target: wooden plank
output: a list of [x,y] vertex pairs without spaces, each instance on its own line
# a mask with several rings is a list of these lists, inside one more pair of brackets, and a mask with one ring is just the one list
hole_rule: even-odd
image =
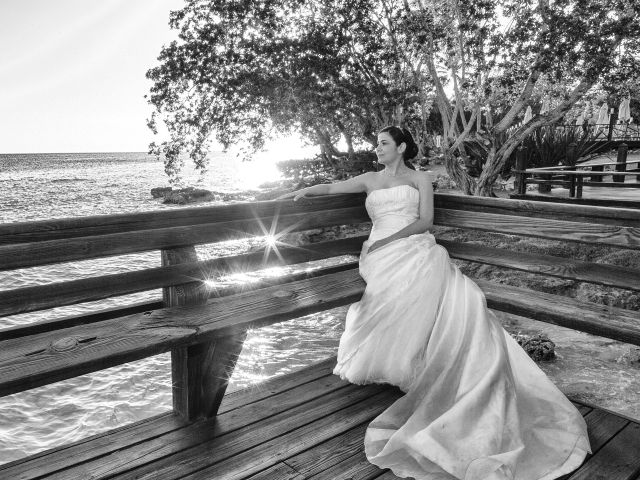
[[577,164],[573,166],[563,165],[548,167],[543,167],[527,169],[526,172],[543,172],[559,170],[565,170],[573,168],[577,169],[580,168],[584,168],[601,167],[611,165],[620,165],[630,163],[639,163],[640,160],[633,160],[628,162],[613,162],[591,163],[586,163],[582,162]]
[[15,480],[33,480],[42,478],[50,474],[84,461],[100,457],[116,451],[121,448],[152,439],[160,435],[185,427],[186,423],[171,412],[170,412],[111,430],[107,432],[91,436],[70,444],[67,444],[7,463],[0,465],[0,478]]
[[[67,445],[62,446],[5,464],[0,465],[0,478],[9,478],[19,480],[30,480],[92,460],[129,448],[143,441],[148,441],[189,425],[171,412],[105,432],[95,435]],[[294,389],[293,398],[299,398],[301,386],[327,377],[338,380],[332,373],[337,358],[334,356],[287,375],[278,376],[252,386],[226,394],[219,409],[220,415],[266,399],[270,397],[281,398],[276,396]],[[244,410],[248,422],[249,410]]]
[[376,480],[397,480],[402,478],[403,477],[398,477],[392,472],[388,470],[383,473],[383,474],[379,476]]
[[640,270],[581,261],[567,258],[536,254],[525,252],[519,252],[467,243],[438,240],[438,243],[445,247],[451,257],[464,260],[557,277],[634,290],[640,290]]
[[41,321],[23,325],[0,329],[0,341],[17,338],[88,324],[153,310],[164,307],[161,300],[155,301],[137,302],[128,305],[108,308],[89,313],[64,317]]
[[[600,206],[548,203],[540,203],[537,199],[556,198],[545,196],[528,194],[516,200],[510,200],[506,199],[445,194],[435,194],[435,205],[437,209],[448,209],[523,216],[578,222],[595,223],[635,227],[640,227],[640,216],[637,211],[631,208],[609,208]],[[568,200],[560,198],[559,201]]]
[[116,233],[208,224],[213,221],[222,223],[242,219],[251,219],[283,215],[294,213],[346,208],[362,206],[365,194],[351,194],[349,195],[328,195],[296,202],[289,200],[253,202],[241,202],[232,204],[179,208],[133,213],[76,217],[48,220],[0,224],[0,245],[23,243],[101,235]]
[[[228,450],[220,449],[220,460],[240,451],[245,443],[247,449],[259,444],[273,432],[285,432],[296,428],[296,422],[312,421],[327,409],[326,405],[334,405],[337,409],[356,404],[379,391],[379,385],[364,390],[341,380],[336,376],[330,375],[267,398],[218,415],[215,419],[207,419],[192,423],[185,427],[117,451],[107,457],[93,458],[52,475],[52,479],[82,478],[90,473],[94,479],[123,475],[132,470],[139,473],[153,470],[163,463],[188,459],[191,453],[206,450],[205,458],[211,454],[206,445],[212,442],[216,446],[224,445]],[[206,458],[193,460],[208,462]]]
[[592,224],[508,215],[500,215],[475,212],[466,212],[454,210],[441,209],[436,211],[435,218],[435,224],[453,227],[471,228],[486,231],[498,231],[502,233],[522,235],[557,240],[573,241],[591,244],[607,245],[640,250],[640,229],[629,227],[609,225]]
[[363,450],[363,443],[365,432],[369,422],[364,423],[298,454],[286,459],[285,463],[308,478],[321,473],[336,464],[351,457],[357,453]]
[[550,178],[552,179],[527,179],[527,184],[550,185],[566,186],[570,186],[571,182],[560,178],[556,179]]
[[[44,321],[0,330],[0,341],[18,338],[41,333],[54,331],[72,327],[94,323],[105,320],[110,320],[132,314],[148,312],[163,308],[162,302],[141,302],[130,306],[107,309],[92,313]],[[252,291],[268,287],[316,277],[323,275],[349,270],[357,267],[357,262],[347,262],[333,266],[287,274],[277,277],[270,277],[258,280],[247,285],[243,284],[215,288],[210,291],[210,298],[224,297],[244,292]]]
[[277,256],[271,248],[247,254],[217,258],[206,261],[195,261],[136,271],[57,283],[0,291],[0,316],[4,316],[93,301],[111,297],[182,284],[186,281],[215,279],[219,275],[235,271],[251,271],[272,266],[284,265],[348,254],[359,255],[365,236],[307,245],[302,247],[279,246]]
[[210,243],[254,236],[263,236],[271,233],[276,236],[284,233],[337,225],[370,222],[363,206],[355,207],[314,212],[314,214],[300,213],[268,218],[245,219],[219,223],[215,223],[108,234],[97,236],[43,241],[35,243],[0,245],[0,271],[33,266],[126,254],[144,251]]
[[629,422],[633,422],[640,423],[638,418],[636,418],[614,411],[608,409],[584,400],[571,400],[575,404],[581,404],[587,407],[591,407],[593,411],[594,410],[601,410],[608,414],[628,420]]
[[359,403],[339,410],[332,406],[327,405],[323,414],[318,415],[309,423],[310,417],[304,419],[292,418],[291,424],[296,427],[287,427],[284,433],[281,428],[255,430],[251,436],[259,436],[261,441],[257,442],[252,438],[247,438],[242,446],[242,453],[229,454],[232,449],[237,451],[238,447],[233,448],[232,442],[223,442],[224,437],[205,444],[166,460],[155,469],[153,465],[149,465],[141,471],[135,470],[116,479],[120,480],[131,479],[147,480],[173,476],[190,480],[207,479],[214,477],[230,480],[241,479],[259,471],[269,464],[273,464],[301,452],[318,443],[333,437],[356,425],[373,419],[383,411],[400,396],[396,391],[385,390],[375,395],[371,395]]
[[[344,194],[313,197],[296,203],[289,200],[261,202],[250,202],[202,207],[183,208],[139,213],[77,217],[41,221],[0,224],[0,245],[37,242],[82,237],[98,236],[118,233],[210,224],[212,220],[222,223],[242,219],[267,218],[276,215],[355,207],[362,207],[365,194]],[[638,222],[637,213],[612,211],[608,214],[603,214],[593,209],[583,210],[568,206],[551,206],[541,207],[533,202],[435,193],[435,204],[437,208],[464,209],[477,211],[512,212],[527,216],[535,214],[546,217],[571,219],[574,215],[593,218],[597,217],[604,221],[610,218]]]
[[305,480],[306,477],[303,476],[287,465],[283,462],[282,462],[247,478],[247,480]]
[[593,410],[592,408],[584,405],[578,404],[576,402],[572,402],[574,405],[583,416],[584,417],[585,416]]
[[597,453],[600,449],[625,427],[629,424],[629,421],[616,415],[604,411],[599,409],[595,409],[585,417],[588,429],[589,439],[593,454]]
[[211,300],[204,306],[174,307],[27,337],[3,341],[0,351],[0,395],[6,395],[164,352],[174,347],[190,345],[242,332],[247,329],[271,324],[352,303],[360,298],[364,290],[364,284],[357,271],[352,269],[347,271]]
[[336,480],[340,479],[367,480],[377,478],[384,471],[375,465],[371,464],[367,459],[364,451],[361,451],[350,457],[314,476],[312,480]]
[[[303,450],[310,446],[314,436],[311,432],[314,425],[318,431],[316,435],[334,435],[366,420],[373,412],[378,411],[393,398],[379,384],[366,387],[348,385],[340,389],[323,395],[320,390],[314,390],[315,397],[303,403],[270,416],[262,415],[258,421],[224,434],[211,435],[211,429],[200,432],[188,430],[181,437],[167,438],[153,446],[144,445],[114,460],[123,466],[114,470],[111,465],[88,465],[87,469],[98,479],[108,476],[115,479],[131,479],[180,478],[215,464],[219,469],[213,476],[220,478],[230,478],[221,473],[231,465],[242,470],[245,477],[272,466],[290,455],[284,455],[286,448],[282,441],[288,435],[296,438],[295,448]],[[263,449],[266,444],[271,449],[281,451],[266,461],[262,451],[254,448]],[[222,415],[217,419],[215,429],[223,419]],[[141,456],[142,449],[148,453]]]
[[[510,198],[516,199],[520,201],[527,200],[537,202],[545,202],[543,204],[560,204],[570,206],[594,206],[603,207],[613,211],[617,208],[627,211],[635,211],[637,216],[637,211],[640,207],[640,201],[621,200],[617,200],[597,198],[575,198],[527,194],[526,195],[510,194]],[[615,219],[611,222],[598,219],[598,223],[621,224],[619,220]],[[628,226],[638,226],[638,220],[628,222]]]
[[630,422],[625,428],[606,444],[574,473],[570,476],[570,480],[635,480],[640,472],[640,424]]
[[[562,170],[564,171],[556,173],[559,175],[564,175],[569,174],[577,176],[584,176],[582,177],[591,176],[600,176],[619,175],[623,176],[628,175],[637,175],[632,172],[603,171],[603,172],[587,170]],[[553,174],[547,170],[543,169],[527,169],[525,173],[548,174]],[[527,183],[529,183],[529,179],[527,179]]]
[[489,308],[506,312],[612,339],[640,346],[640,325],[637,312],[609,306],[575,300],[571,298],[505,285],[499,285],[484,280],[474,279],[485,294]]
[[[605,187],[612,188],[640,188],[640,183],[622,182],[602,182],[584,181],[583,184],[585,186]],[[630,171],[626,173],[631,173]]]
[[263,400],[273,396],[318,380],[324,377],[336,378],[332,373],[337,363],[337,359],[335,355],[324,360],[320,361],[287,374],[274,377],[246,388],[227,393],[224,397],[218,413],[225,413],[243,406]]

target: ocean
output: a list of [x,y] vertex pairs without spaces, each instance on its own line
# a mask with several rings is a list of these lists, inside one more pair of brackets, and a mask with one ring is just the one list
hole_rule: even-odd
[[[0,399],[0,463],[6,462],[171,410],[171,383],[169,354],[164,354],[9,396]],[[174,205],[164,205],[150,194],[151,188],[168,185],[162,162],[144,153],[75,153],[71,154],[42,154],[0,155],[0,223],[178,208]],[[636,418],[640,418],[640,349],[599,337],[498,313],[506,329],[513,333],[546,333],[556,344],[557,360],[538,364],[564,393],[582,399]],[[347,307],[340,308],[250,331],[230,382],[229,391],[245,387],[335,355]],[[76,279],[160,265],[159,252],[146,253],[0,272],[0,289],[7,290],[54,281]],[[199,180],[204,188],[231,193],[256,188],[262,182],[276,179],[279,174],[271,162],[238,162],[230,155],[215,153],[210,156],[209,173]],[[0,319],[1,328],[160,298],[160,290]],[[239,253],[252,247],[252,241],[198,246],[198,254],[202,258]],[[190,184],[200,176],[187,164],[184,177]],[[251,277],[228,278],[229,283],[251,281]],[[283,269],[271,269],[254,276],[279,274]]]

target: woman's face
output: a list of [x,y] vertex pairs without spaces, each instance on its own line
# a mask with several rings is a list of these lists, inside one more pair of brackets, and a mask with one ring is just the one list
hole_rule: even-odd
[[376,149],[376,154],[378,158],[378,162],[387,166],[402,157],[402,149],[396,144],[394,140],[388,132],[382,132],[377,135],[378,143]]

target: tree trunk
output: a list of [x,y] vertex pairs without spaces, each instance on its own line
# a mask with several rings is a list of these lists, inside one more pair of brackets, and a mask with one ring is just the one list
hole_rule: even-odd
[[507,160],[506,158],[502,158],[500,151],[496,153],[495,149],[492,145],[487,154],[487,158],[476,184],[474,195],[494,197],[493,186],[499,175]]
[[460,166],[456,157],[449,154],[445,154],[445,167],[449,176],[456,184],[459,189],[466,195],[472,195],[475,188],[475,182],[471,176],[463,169]]

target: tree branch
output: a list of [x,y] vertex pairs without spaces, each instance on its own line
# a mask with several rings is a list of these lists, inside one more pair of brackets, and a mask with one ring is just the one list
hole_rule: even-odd
[[500,120],[493,130],[497,134],[505,132],[512,124],[519,112],[525,107],[531,96],[534,86],[542,72],[540,68],[542,61],[542,56],[540,53],[532,65],[530,74],[524,87],[519,96],[505,116]]

